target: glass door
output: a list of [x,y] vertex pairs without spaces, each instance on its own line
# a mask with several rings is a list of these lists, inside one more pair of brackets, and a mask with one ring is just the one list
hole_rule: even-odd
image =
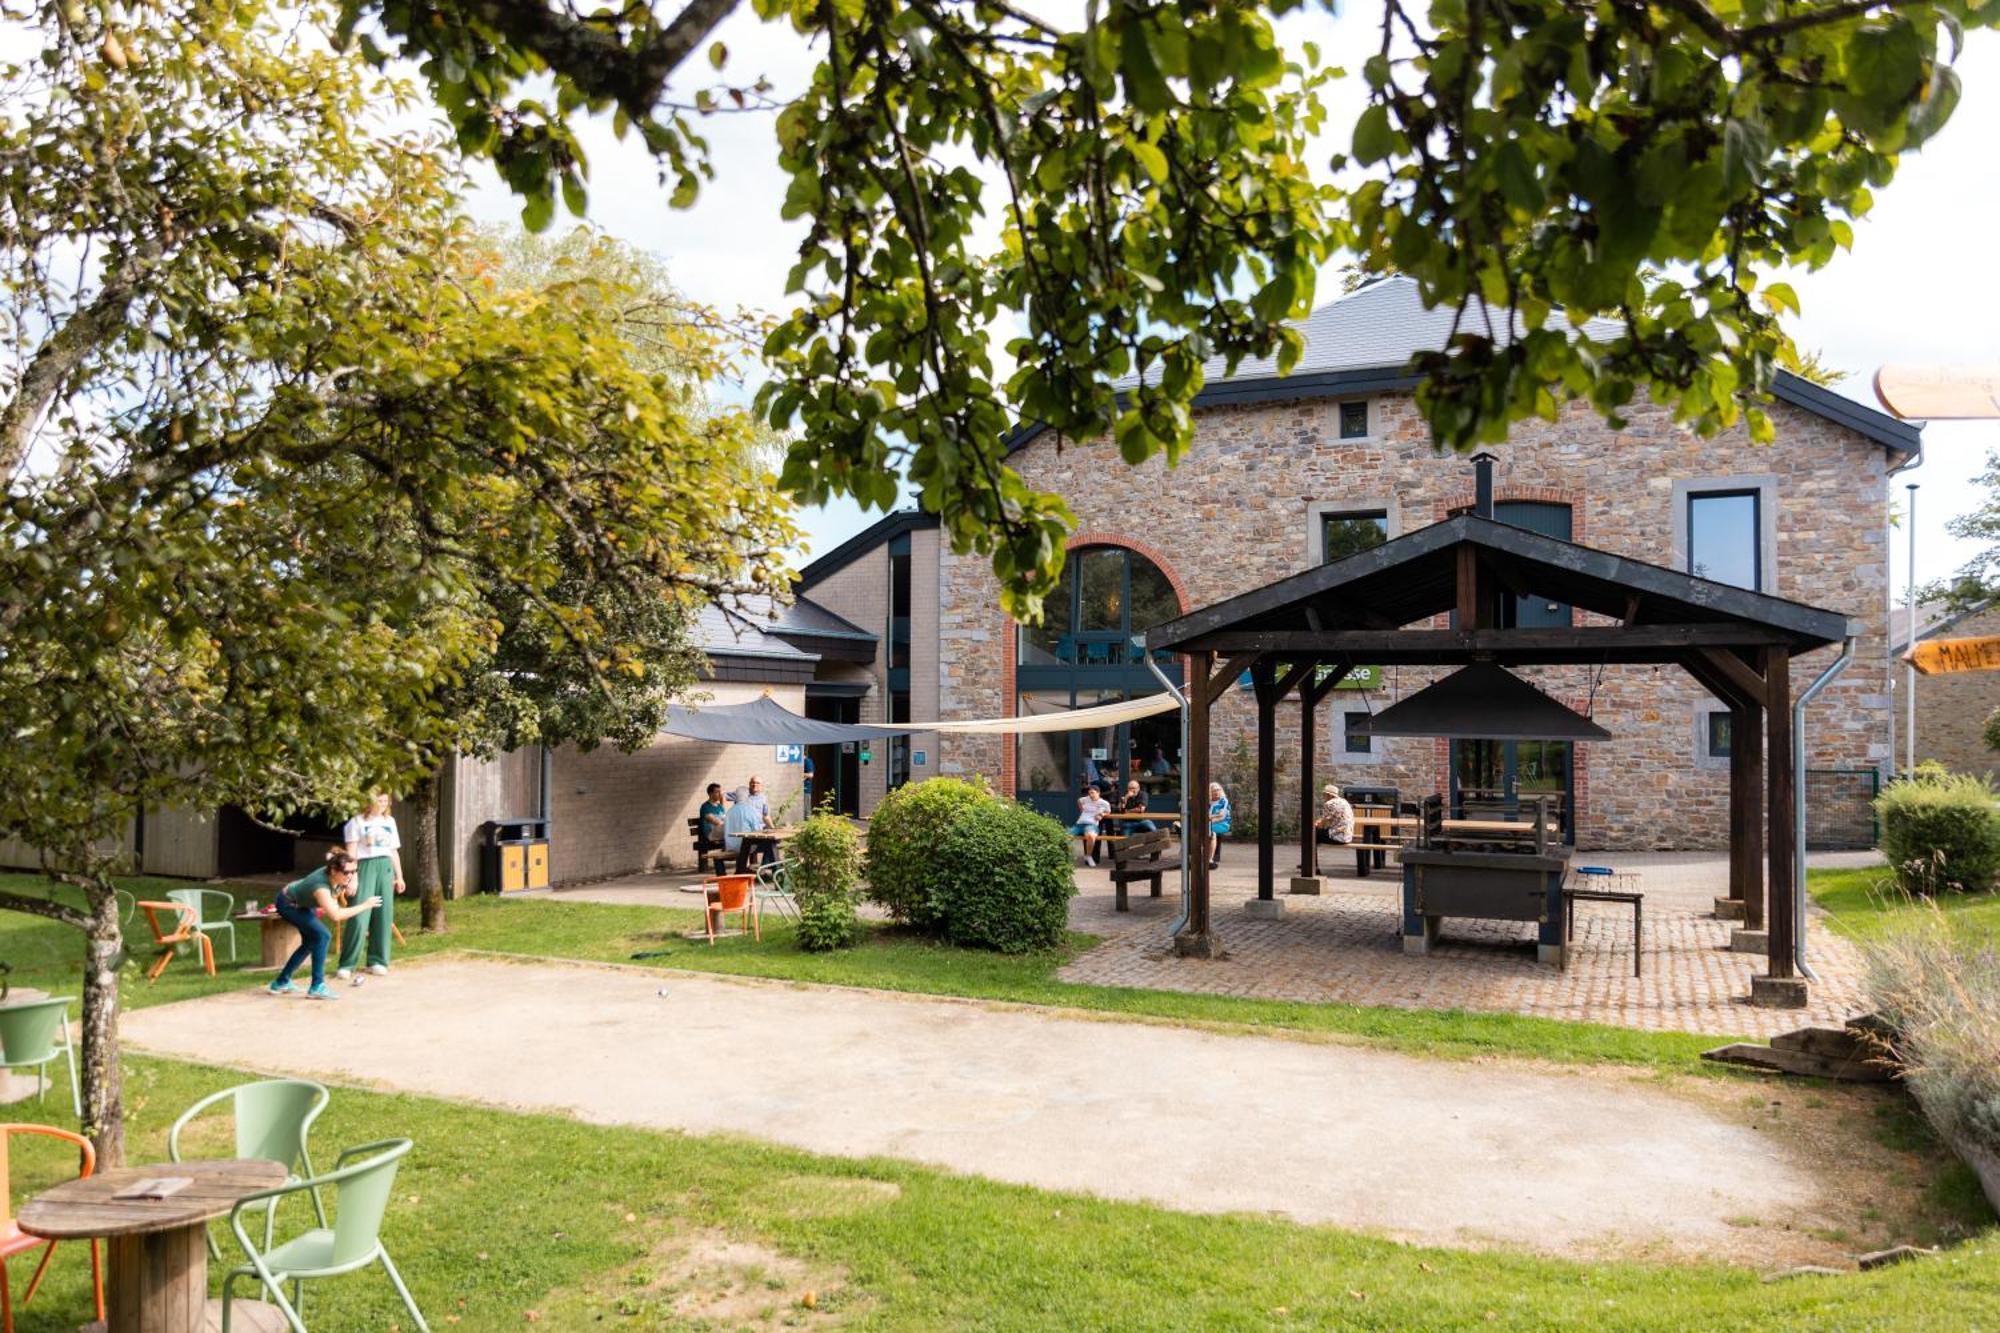
[[1559,814],[1565,842],[1574,842],[1574,743],[1566,741],[1504,741],[1473,739],[1451,742],[1451,810],[1455,818],[1518,818],[1524,805],[1539,797],[1549,797]]

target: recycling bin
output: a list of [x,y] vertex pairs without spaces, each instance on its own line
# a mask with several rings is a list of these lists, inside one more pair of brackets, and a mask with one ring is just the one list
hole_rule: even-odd
[[481,892],[502,893],[548,888],[550,882],[549,863],[549,821],[539,816],[495,819],[484,824],[481,851]]

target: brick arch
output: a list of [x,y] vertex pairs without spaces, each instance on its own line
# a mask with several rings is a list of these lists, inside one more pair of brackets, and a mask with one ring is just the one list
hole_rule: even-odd
[[[1091,528],[1072,533],[1065,544],[1065,553],[1082,547],[1105,546],[1125,548],[1148,559],[1166,576],[1175,593],[1180,613],[1184,615],[1193,609],[1190,593],[1182,577],[1161,551],[1151,543],[1106,528]],[[1018,662],[1017,623],[1002,610],[1000,614],[1001,632],[997,637],[1002,653],[1002,716],[1015,717],[1018,704],[1017,670]],[[1011,735],[1003,738],[998,785],[1002,793],[1011,796],[1016,784],[1017,745]],[[1183,656],[1184,680],[1188,669]]]
[[[1572,541],[1582,543],[1586,533],[1586,495],[1582,489],[1558,487],[1504,487],[1496,482],[1494,497],[1495,503],[1524,502],[1562,504],[1570,507],[1572,518]],[[1458,512],[1470,512],[1477,502],[1474,491],[1465,490],[1437,501],[1434,521],[1443,521]]]

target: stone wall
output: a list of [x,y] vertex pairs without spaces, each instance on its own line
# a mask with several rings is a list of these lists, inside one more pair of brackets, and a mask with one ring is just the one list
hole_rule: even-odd
[[[1586,408],[1567,409],[1556,422],[1524,422],[1498,454],[1495,498],[1571,505],[1574,541],[1671,567],[1684,567],[1681,483],[1763,486],[1774,504],[1764,586],[1782,596],[1847,613],[1860,636],[1856,661],[1812,706],[1808,719],[1809,764],[1817,768],[1875,768],[1887,760],[1887,452],[1849,430],[1784,403],[1774,405],[1778,443],[1756,447],[1740,429],[1704,442],[1649,404],[1633,408],[1627,428],[1614,432]],[[1408,394],[1372,398],[1369,438],[1337,439],[1337,404],[1323,400],[1199,412],[1196,443],[1177,469],[1158,459],[1128,470],[1109,443],[1063,444],[1047,433],[1012,458],[1030,485],[1062,493],[1077,515],[1080,543],[1113,542],[1145,551],[1185,588],[1192,606],[1206,605],[1300,571],[1316,556],[1316,516],[1327,509],[1386,510],[1392,537],[1432,523],[1472,500],[1470,461],[1436,455]],[[1569,667],[1523,670],[1539,687],[1595,717],[1617,739],[1578,750],[1576,781],[1578,843],[1603,849],[1713,847],[1727,843],[1727,764],[1697,759],[1702,714],[1720,705],[1676,667]],[[941,571],[942,694],[947,717],[1011,713],[1013,634],[985,560],[945,555]],[[1401,787],[1408,799],[1446,786],[1448,750],[1441,740],[1377,740],[1378,753],[1356,762],[1341,751],[1340,726],[1323,712],[1316,780]],[[1012,747],[999,737],[948,739],[944,771],[994,774],[1001,790],[1014,788]],[[1217,712],[1212,757],[1220,772],[1255,720],[1247,692],[1231,691]],[[1298,704],[1290,700],[1279,712],[1279,809],[1298,809]],[[1379,709],[1436,678],[1436,670],[1388,670],[1379,691],[1335,693],[1340,709]],[[1794,689],[1803,689],[1836,654],[1832,648],[1792,662]],[[1230,792],[1240,810],[1255,789]]]
[[[2000,771],[2000,755],[1987,748],[1983,735],[1986,720],[2000,705],[2000,670],[1915,677],[1917,707],[1916,752],[1919,760],[1935,760],[1956,771],[1992,776]],[[2000,607],[1964,619],[1932,637],[1965,638],[2000,634]]]

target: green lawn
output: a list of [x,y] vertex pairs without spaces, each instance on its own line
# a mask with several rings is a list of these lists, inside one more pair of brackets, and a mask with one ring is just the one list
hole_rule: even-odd
[[[484,950],[524,956],[631,962],[633,954],[668,949],[667,956],[637,960],[641,965],[1060,1006],[1179,1022],[1353,1040],[1442,1056],[1506,1055],[1569,1062],[1611,1062],[1715,1073],[1695,1057],[1725,1039],[1497,1014],[1314,1004],[1067,984],[1054,977],[1064,962],[1094,942],[1088,935],[1072,935],[1066,950],[1020,957],[944,947],[882,926],[869,926],[855,949],[816,955],[798,949],[791,926],[766,919],[763,940],[729,939],[714,947],[679,937],[702,923],[698,911],[572,902],[555,896],[508,899],[482,896],[450,904],[448,935],[428,937],[417,930],[415,903],[399,903],[398,919],[408,939],[403,957],[453,950]],[[12,964],[15,982],[75,995],[81,976],[79,936],[69,928],[16,913],[0,912],[0,959]],[[192,952],[173,962],[155,985],[126,968],[123,1002],[141,1006],[242,985],[219,947],[219,977],[207,979]],[[238,959],[254,967],[258,947],[255,928],[239,927]],[[41,882],[33,876],[0,874],[0,888],[38,893]],[[135,958],[150,958],[142,917],[127,930]],[[144,898],[178,885],[173,881],[128,881]]]
[[[1202,1217],[988,1182],[891,1161],[834,1159],[743,1141],[605,1127],[343,1088],[314,1131],[320,1155],[392,1132],[414,1137],[385,1236],[436,1328],[498,1329],[534,1322],[545,1328],[723,1328],[772,1321],[876,1328],[1667,1327],[1979,1326],[2000,1323],[2000,1233],[1990,1229],[1938,1258],[1865,1275],[1764,1284],[1755,1272],[1708,1265],[1597,1264],[1415,1247],[1259,1217]],[[454,934],[442,941],[411,934],[412,953],[460,947],[605,960],[656,947],[673,951],[658,964],[1057,1003],[1184,1020],[1330,1034],[1454,1054],[1488,1051],[1665,1064],[1686,1059],[1656,1039],[1550,1022],[1272,1004],[1069,987],[1051,979],[1059,958],[1014,960],[941,951],[878,930],[855,952],[822,959],[798,953],[785,930],[712,950],[677,939],[694,914],[530,899],[454,904]],[[176,1062],[136,1059],[127,1064],[131,1158],[156,1161],[178,1109],[236,1076]],[[19,980],[74,994],[77,938],[65,929],[0,912],[0,953]],[[313,1328],[392,1329],[401,1314],[385,1281],[371,1273],[322,1284],[308,1300]],[[19,1327],[23,1333],[73,1328],[86,1307],[80,1250],[68,1249]],[[241,974],[208,979],[185,957],[154,987],[127,977],[127,998],[142,1005],[245,984]],[[58,1177],[58,1155],[24,1146],[13,1160],[16,1198]],[[727,1288],[731,1303],[703,1305],[704,1294]],[[54,1097],[47,1118],[68,1120]],[[1920,1133],[1909,1151],[1930,1152]]]
[[[1809,872],[1808,885],[1813,898],[1829,914],[1834,928],[1854,938],[1864,940],[1909,921],[1931,909],[1924,903],[1914,900],[1898,888],[1885,865],[1860,869],[1820,870]],[[1981,894],[1946,894],[1934,900],[1936,908],[1957,923],[1994,934],[2000,934],[2000,891]]]

